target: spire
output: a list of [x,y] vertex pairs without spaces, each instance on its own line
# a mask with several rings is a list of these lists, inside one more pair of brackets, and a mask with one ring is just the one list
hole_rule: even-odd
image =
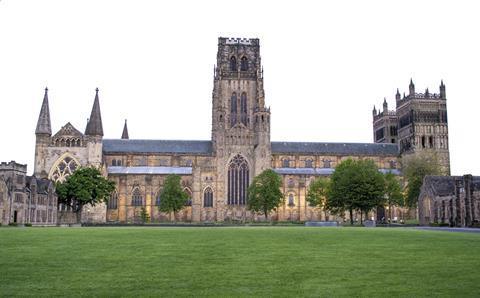
[[372,112],[373,116],[376,116],[377,113],[375,105],[374,106]]
[[430,89],[426,88],[425,93],[425,97],[428,98],[430,94],[429,95],[429,90]]
[[445,86],[443,82],[443,80],[441,80],[440,91],[440,98],[442,99],[446,99],[446,93]]
[[98,93],[99,89],[97,87],[96,90],[96,94],[90,117],[88,122],[87,125],[85,132],[86,135],[97,136],[103,136],[103,130],[101,116],[99,101]]
[[127,124],[127,120],[125,119],[124,127],[123,130],[122,134],[121,139],[129,139]]
[[413,82],[412,78],[411,78],[409,86],[409,95],[414,96],[415,92],[415,86]]
[[400,100],[401,98],[401,96],[398,88],[397,87],[396,96],[396,100]]
[[385,113],[388,109],[388,105],[385,96],[384,99],[383,106],[383,110]]
[[36,129],[35,134],[46,134],[50,136],[51,136],[52,132],[51,131],[51,123],[49,110],[48,95],[48,88],[45,88],[45,92],[43,102],[41,108],[40,114],[39,115]]

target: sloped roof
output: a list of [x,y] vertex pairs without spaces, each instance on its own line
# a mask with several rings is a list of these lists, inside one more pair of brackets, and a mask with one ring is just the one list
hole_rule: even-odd
[[[424,179],[423,187],[430,190],[434,196],[450,196],[455,195],[455,180],[459,180],[463,181],[463,176],[426,176]],[[480,191],[480,176],[473,176],[472,179],[473,187],[475,191]]]
[[188,154],[195,154],[208,155],[212,153],[212,142],[210,141],[177,140],[149,140],[127,139],[103,139],[103,151],[108,154],[109,153],[165,153]]
[[108,174],[167,174],[188,175],[192,175],[192,167],[179,167],[157,166],[146,166],[130,167],[112,166],[107,168]]
[[364,155],[373,156],[382,155],[395,156],[399,154],[399,148],[397,144],[379,143],[338,143],[316,142],[271,142],[272,154],[286,154],[290,153],[319,154],[346,155]]
[[[283,175],[330,175],[336,170],[333,168],[276,168],[272,169],[278,174]],[[402,173],[397,169],[379,169],[380,172],[385,173],[390,172],[394,174],[395,175],[399,175]]]

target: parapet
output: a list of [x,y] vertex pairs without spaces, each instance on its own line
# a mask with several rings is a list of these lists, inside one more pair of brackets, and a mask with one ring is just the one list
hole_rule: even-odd
[[259,39],[257,38],[229,38],[219,37],[219,46],[220,44],[227,45],[233,45],[237,44],[244,45],[249,45],[258,46],[259,44]]
[[15,161],[14,161],[7,162],[1,162],[0,165],[0,171],[17,171],[25,173],[27,172],[27,165],[25,164],[21,164],[15,162]]

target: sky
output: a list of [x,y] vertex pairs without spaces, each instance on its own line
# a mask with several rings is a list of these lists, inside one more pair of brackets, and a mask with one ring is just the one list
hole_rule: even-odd
[[452,175],[462,175],[468,173],[480,175],[479,139],[480,63],[480,1],[255,1],[106,1],[0,0],[0,162],[13,160],[28,165],[28,173],[33,171],[35,129],[45,87],[49,87],[49,100],[53,134],[69,121],[83,133],[92,107],[96,87],[99,92],[105,138],[120,138],[126,118],[131,139],[182,139],[209,140],[211,132],[211,99],[218,37],[260,38],[267,107],[271,107],[271,141],[348,142],[373,142],[372,121],[372,105],[381,106],[385,96],[390,109],[394,109],[396,88],[408,93],[408,83],[412,77],[418,93],[426,89],[437,93],[442,78],[446,86]]

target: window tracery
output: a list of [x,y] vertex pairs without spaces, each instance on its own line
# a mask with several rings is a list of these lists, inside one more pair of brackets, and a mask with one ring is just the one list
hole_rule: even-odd
[[77,169],[80,165],[76,160],[71,157],[67,156],[59,162],[57,164],[50,178],[54,181],[57,182],[62,182]]
[[204,207],[213,207],[213,192],[211,188],[209,187],[207,187],[204,191]]
[[230,161],[228,172],[228,205],[245,205],[247,198],[247,190],[249,183],[249,169],[248,164],[244,157],[238,154]]

